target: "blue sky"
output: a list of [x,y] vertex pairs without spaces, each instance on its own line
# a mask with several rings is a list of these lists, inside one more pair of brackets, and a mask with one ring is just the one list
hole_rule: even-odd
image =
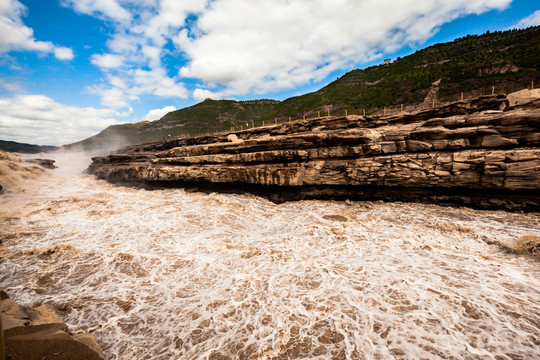
[[540,6],[538,1],[513,0],[160,0],[0,0],[0,90],[0,139],[51,145],[61,145],[84,139],[114,124],[158,119],[169,111],[192,105],[207,97],[243,100],[261,98],[282,99],[316,90],[350,70],[380,63],[383,58],[401,57],[434,43],[450,41],[461,36],[540,24]]

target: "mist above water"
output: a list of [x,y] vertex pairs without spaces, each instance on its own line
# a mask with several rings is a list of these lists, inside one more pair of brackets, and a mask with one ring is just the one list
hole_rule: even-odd
[[[53,303],[73,331],[88,331],[96,337],[108,357],[122,359],[210,358],[215,359],[333,358],[362,359],[420,358],[491,359],[540,358],[540,268],[536,260],[506,252],[490,242],[510,243],[521,235],[540,234],[540,215],[482,211],[417,204],[358,202],[303,201],[277,205],[255,196],[185,193],[181,188],[151,191],[114,186],[81,173],[84,156],[56,159],[60,168],[1,195],[0,227],[0,284],[13,299],[28,305]],[[68,170],[67,163],[80,165]]]

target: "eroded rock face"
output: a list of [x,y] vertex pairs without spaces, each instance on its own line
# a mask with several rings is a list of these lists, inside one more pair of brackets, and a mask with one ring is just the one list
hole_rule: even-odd
[[275,201],[308,198],[339,198],[420,201],[466,205],[487,208],[540,210],[540,103],[538,99],[526,102],[526,106],[510,106],[505,96],[487,96],[468,102],[459,102],[419,113],[377,117],[327,117],[247,130],[235,133],[175,140],[126,148],[118,154],[93,159],[89,172],[109,181],[190,186],[215,190],[235,188],[264,193]]
[[99,345],[93,336],[88,334],[77,334],[72,336],[67,327],[52,305],[47,304],[32,308],[23,306],[10,299],[5,292],[0,291],[1,327],[4,331],[5,346],[7,358],[12,360],[23,359],[79,359],[96,360],[105,359]]

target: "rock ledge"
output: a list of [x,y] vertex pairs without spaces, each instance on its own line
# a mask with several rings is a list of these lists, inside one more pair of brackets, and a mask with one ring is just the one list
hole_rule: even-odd
[[481,97],[470,101],[457,102],[425,111],[388,116],[370,116],[326,117],[230,133],[173,140],[130,147],[108,156],[94,158],[88,172],[112,182],[135,183],[151,186],[180,186],[207,191],[255,192],[277,202],[312,198],[405,201],[417,201],[470,206],[479,208],[536,211],[540,208],[540,99],[534,98],[511,106],[505,95]]

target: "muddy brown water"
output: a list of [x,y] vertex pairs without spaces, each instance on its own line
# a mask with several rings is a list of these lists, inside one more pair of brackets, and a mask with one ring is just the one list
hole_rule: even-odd
[[1,195],[0,227],[0,284],[12,298],[26,305],[53,303],[72,331],[86,331],[93,334],[111,359],[330,359],[540,359],[540,261],[512,253],[490,243],[510,243],[523,234],[540,234],[540,213],[523,214],[400,203],[307,201],[276,204],[254,196],[188,193],[181,189],[145,190],[114,186],[79,172],[62,171],[62,167]]

